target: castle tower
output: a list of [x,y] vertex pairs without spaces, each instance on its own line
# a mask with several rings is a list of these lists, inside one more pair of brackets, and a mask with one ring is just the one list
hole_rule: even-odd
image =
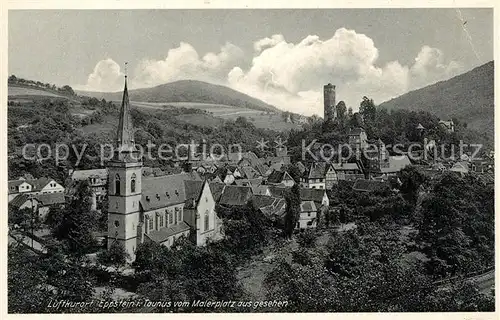
[[135,253],[138,243],[138,233],[140,204],[142,189],[141,176],[142,178],[142,162],[139,158],[139,153],[135,146],[133,135],[133,130],[130,117],[130,107],[127,86],[127,76],[125,76],[125,82],[119,122],[113,159],[109,162],[108,167],[108,239],[107,245],[109,249],[114,242],[117,242],[124,247],[129,256],[130,260],[135,260]]
[[324,120],[325,122],[332,121],[337,117],[336,111],[336,107],[335,86],[330,83],[324,86]]

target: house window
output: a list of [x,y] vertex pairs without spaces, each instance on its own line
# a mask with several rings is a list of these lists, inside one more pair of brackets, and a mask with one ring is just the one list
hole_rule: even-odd
[[160,213],[158,213],[159,221],[159,226],[160,228],[164,227],[164,215]]
[[205,213],[204,222],[204,229],[206,232],[209,228],[209,214],[208,209]]
[[152,216],[151,218],[149,215],[147,219],[148,223],[148,230],[151,231],[152,231],[154,227],[153,222]]
[[134,173],[131,178],[131,193],[135,193],[136,191],[136,177],[135,173]]
[[310,211],[309,213],[308,211],[308,217],[312,216],[311,215]]
[[120,177],[117,173],[115,176],[115,193],[116,195],[120,195]]

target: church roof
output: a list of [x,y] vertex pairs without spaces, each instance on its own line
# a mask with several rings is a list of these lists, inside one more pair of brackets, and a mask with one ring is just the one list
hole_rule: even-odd
[[190,229],[189,225],[185,222],[183,221],[177,224],[174,224],[166,228],[161,228],[158,230],[153,230],[144,235],[151,240],[157,243],[162,243],[166,241],[170,237],[179,233],[184,232]]
[[117,144],[117,147],[133,147],[134,145],[133,130],[131,121],[130,117],[130,106],[128,93],[127,86],[127,80],[125,75],[125,82],[122,101],[118,127],[116,140]]
[[192,179],[190,175],[185,173],[170,175],[155,177],[144,177],[142,180],[142,195],[141,204],[145,212],[148,211],[166,207],[182,203],[186,200],[184,181]]

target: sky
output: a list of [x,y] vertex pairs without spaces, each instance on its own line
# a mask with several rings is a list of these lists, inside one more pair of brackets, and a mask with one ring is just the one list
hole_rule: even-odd
[[367,96],[380,103],[404,93],[451,77],[493,60],[493,9],[441,9],[327,9],[137,10],[11,10],[8,15],[9,73],[24,78],[62,86],[67,84],[78,90],[103,91],[120,91],[123,87],[124,66],[126,61],[130,88],[149,87],[178,80],[193,79],[224,85],[255,97],[283,109],[307,115],[323,113],[322,97],[323,85],[329,83],[336,85],[337,101],[343,100],[356,111],[363,96]]

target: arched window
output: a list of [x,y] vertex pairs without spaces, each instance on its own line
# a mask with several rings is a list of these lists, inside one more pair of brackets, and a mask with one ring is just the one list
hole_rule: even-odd
[[131,178],[131,193],[135,193],[136,191],[136,174],[134,173]]
[[204,222],[204,231],[207,231],[209,228],[209,214],[208,209],[205,213]]
[[120,176],[117,174],[116,173],[115,180],[115,194],[118,195],[120,194]]

